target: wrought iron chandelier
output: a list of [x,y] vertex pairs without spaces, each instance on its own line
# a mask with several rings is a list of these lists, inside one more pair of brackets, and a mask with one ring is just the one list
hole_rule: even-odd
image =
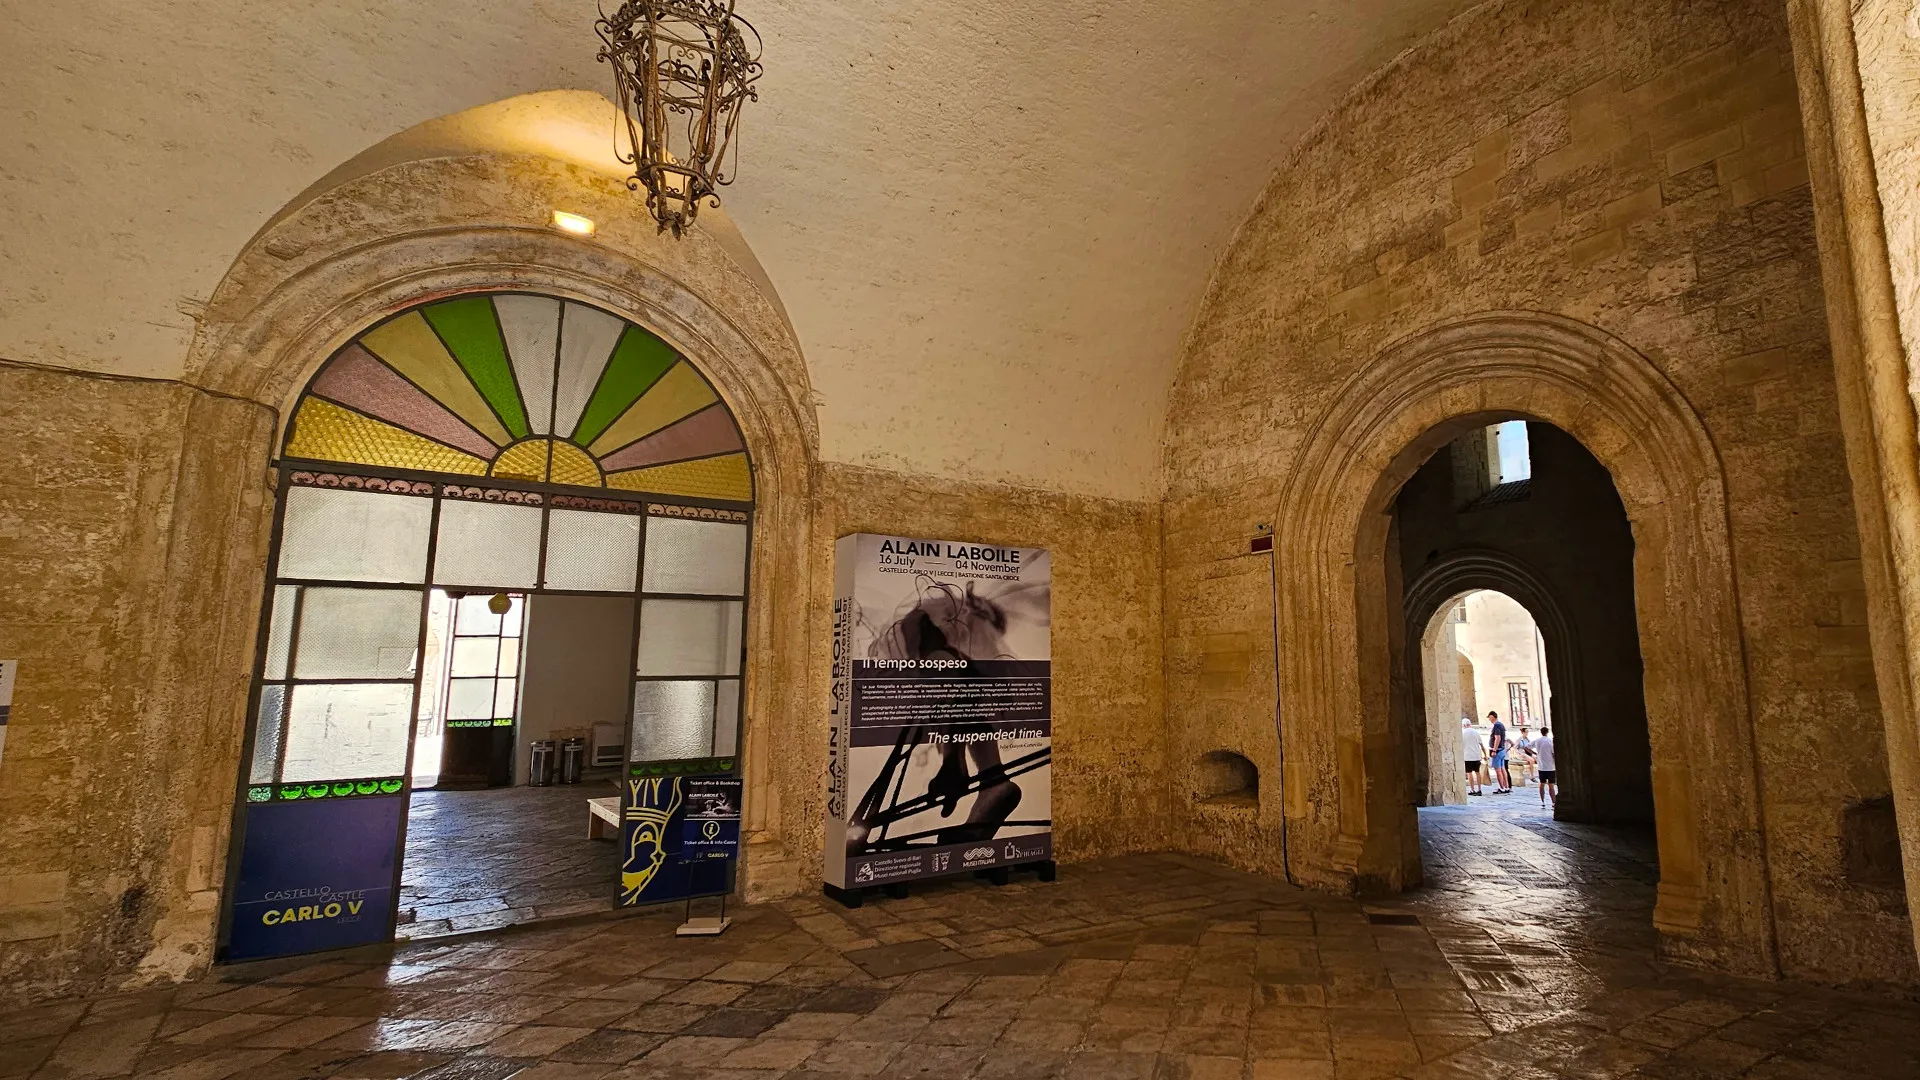
[[620,161],[635,167],[629,188],[647,188],[647,206],[662,231],[671,230],[677,238],[693,223],[704,200],[719,204],[717,188],[733,181],[729,159],[743,101],[758,99],[754,83],[761,74],[761,39],[752,25],[734,13],[734,0],[627,0],[610,16],[603,9],[595,27],[604,42],[597,59],[614,67],[618,101],[628,132],[630,152],[615,145]]

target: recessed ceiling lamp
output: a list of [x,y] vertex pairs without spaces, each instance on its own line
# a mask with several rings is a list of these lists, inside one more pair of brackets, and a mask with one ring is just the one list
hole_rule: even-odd
[[562,231],[577,235],[586,236],[593,235],[596,230],[595,222],[584,216],[560,210],[553,210],[552,215],[552,224]]
[[626,0],[611,16],[603,12],[595,27],[604,42],[597,59],[613,64],[618,100],[628,132],[625,148],[616,137],[616,155],[635,170],[628,187],[648,190],[647,207],[661,229],[678,237],[693,223],[703,202],[719,203],[717,188],[733,181],[728,158],[744,100],[758,100],[754,84],[761,73],[761,39],[753,27],[734,12],[734,0]]

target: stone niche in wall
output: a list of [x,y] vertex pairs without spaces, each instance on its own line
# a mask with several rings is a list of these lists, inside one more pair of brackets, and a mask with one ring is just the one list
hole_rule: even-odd
[[1194,799],[1197,804],[1211,807],[1255,809],[1258,805],[1259,776],[1257,767],[1245,756],[1229,750],[1215,750],[1201,756],[1195,766]]

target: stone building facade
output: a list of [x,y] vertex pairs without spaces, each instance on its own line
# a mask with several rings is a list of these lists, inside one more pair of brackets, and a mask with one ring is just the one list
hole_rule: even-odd
[[[1849,860],[1905,818],[1906,874],[1920,874],[1920,778],[1908,680],[1916,476],[1884,373],[1906,361],[1882,318],[1899,297],[1863,273],[1858,128],[1825,92],[1871,66],[1835,52],[1834,10],[1753,0],[1493,0],[1447,22],[1344,96],[1285,160],[1219,262],[1177,364],[1154,478],[1126,453],[1102,469],[1078,457],[1056,485],[870,463],[822,444],[822,409],[803,344],[767,272],[719,214],[680,243],[635,218],[620,179],[538,141],[499,141],[476,123],[380,144],[287,204],[239,251],[209,298],[185,303],[193,342],[176,376],[151,355],[121,371],[83,371],[28,342],[0,366],[0,656],[22,661],[0,788],[0,995],[36,997],[187,977],[212,963],[273,511],[271,461],[291,404],[324,358],[375,320],[429,298],[511,287],[590,301],[657,330],[699,364],[739,421],[755,465],[758,505],[748,626],[746,895],[761,900],[814,888],[820,853],[833,538],[860,530],[939,534],[1053,549],[1057,845],[1063,859],[1177,849],[1343,893],[1398,889],[1419,880],[1403,735],[1390,724],[1401,568],[1387,559],[1393,497],[1431,455],[1464,431],[1513,418],[1555,425],[1607,469],[1630,524],[1663,877],[1656,921],[1672,956],[1729,969],[1876,987],[1920,984],[1906,894],[1883,870]],[[590,242],[545,227],[555,205],[604,223]],[[1808,783],[1806,761],[1837,745],[1851,766]],[[1252,797],[1219,797],[1239,761],[1258,771]],[[1078,402],[1082,432],[1105,422],[1098,394]]]

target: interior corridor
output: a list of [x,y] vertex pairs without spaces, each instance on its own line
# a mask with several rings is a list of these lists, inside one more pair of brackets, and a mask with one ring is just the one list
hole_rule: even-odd
[[412,792],[396,936],[403,939],[428,938],[608,910],[615,894],[619,863],[616,843],[587,836],[587,799],[618,796],[616,789],[602,782],[571,785],[463,790],[423,790]]
[[738,909],[736,926],[719,939],[675,938],[678,909],[400,947],[387,960],[341,957],[222,969],[217,980],[0,1014],[0,1076],[63,1078],[130,1074],[205,1078],[423,1077],[540,1080],[737,1077],[1421,1078],[1751,1077],[1755,1080],[1904,1080],[1920,1055],[1920,1005],[1785,982],[1746,980],[1668,967],[1652,954],[1650,847],[1632,834],[1556,824],[1518,795],[1496,806],[1422,810],[1431,883],[1412,896],[1376,905],[1320,895],[1181,855],[1129,856],[1066,866],[1052,886],[1019,876],[1005,889],[954,879],[852,911],[811,896]]

